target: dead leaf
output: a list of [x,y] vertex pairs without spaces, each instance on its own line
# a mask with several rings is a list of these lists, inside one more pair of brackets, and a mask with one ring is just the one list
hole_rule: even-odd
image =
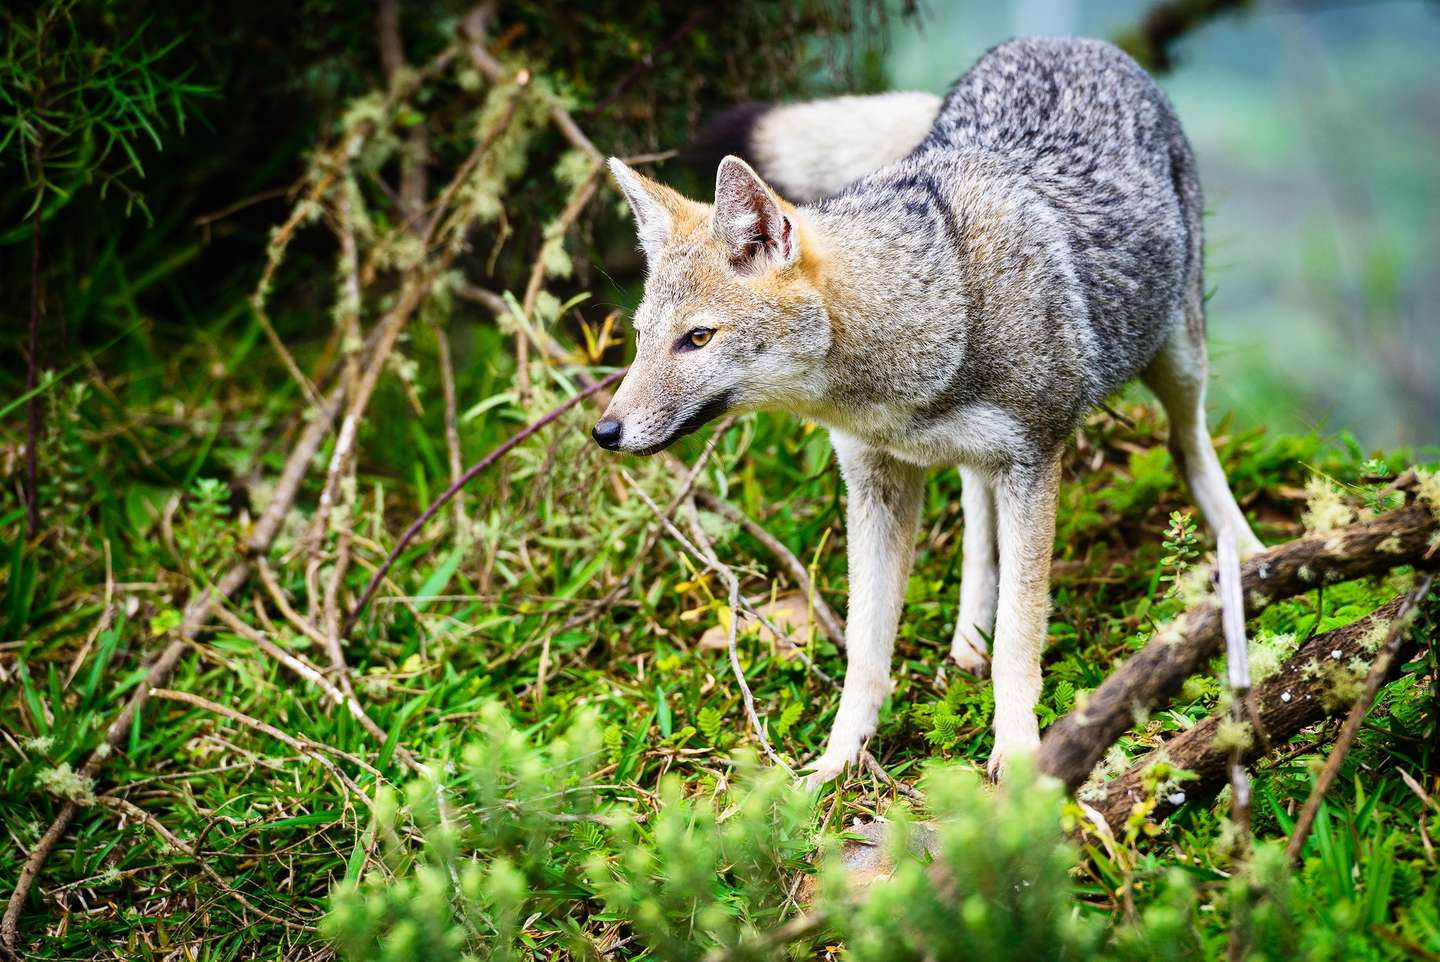
[[[782,655],[786,655],[805,643],[809,633],[810,617],[808,600],[805,595],[796,592],[780,596],[774,600],[758,607],[758,611],[786,636],[777,640],[763,623],[758,626],[760,641],[768,644],[774,643]],[[709,650],[723,650],[727,648],[727,633],[724,624],[716,624],[705,631],[699,639],[699,648]],[[755,625],[756,621],[753,615],[743,610],[737,630],[742,633]]]

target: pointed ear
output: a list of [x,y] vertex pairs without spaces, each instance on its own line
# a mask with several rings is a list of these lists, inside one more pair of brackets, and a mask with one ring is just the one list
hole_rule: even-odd
[[670,235],[672,226],[671,215],[663,199],[662,187],[637,173],[617,158],[611,157],[607,163],[611,176],[626,198],[635,218],[639,244],[647,259],[653,261]]
[[720,163],[717,174],[713,234],[729,251],[731,261],[740,269],[758,270],[768,266],[783,266],[794,262],[798,253],[798,245],[792,221],[783,211],[778,197],[744,161],[734,156],[727,156]]

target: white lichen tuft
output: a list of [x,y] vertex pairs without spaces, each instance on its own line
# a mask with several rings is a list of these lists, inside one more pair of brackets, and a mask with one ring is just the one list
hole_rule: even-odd
[[53,736],[46,735],[26,739],[23,743],[24,748],[28,751],[35,752],[41,754],[46,754],[53,748],[54,742]]
[[1377,651],[1387,638],[1390,626],[1389,622],[1377,621],[1358,638],[1358,643],[1363,649],[1372,653]]
[[1248,722],[1232,718],[1227,716],[1220,719],[1212,745],[1217,749],[1229,751],[1234,749],[1247,750],[1253,745],[1253,730]]
[[1213,571],[1207,566],[1193,568],[1181,575],[1176,584],[1176,594],[1187,608],[1192,608],[1215,599],[1215,594],[1212,582]]
[[1249,665],[1252,681],[1257,683],[1277,673],[1285,661],[1298,648],[1298,640],[1292,632],[1266,636],[1259,636],[1252,640],[1249,655]]
[[1417,499],[1428,506],[1436,517],[1440,520],[1440,471],[1431,471],[1421,468],[1417,468],[1417,484],[1416,491]]
[[1399,554],[1402,550],[1402,544],[1398,533],[1392,533],[1376,545],[1376,551],[1383,554]]
[[1302,516],[1302,522],[1307,530],[1316,533],[1327,532],[1350,524],[1354,517],[1354,510],[1344,502],[1338,489],[1324,476],[1314,475],[1306,483],[1307,507]]
[[86,805],[94,802],[94,784],[92,779],[72,769],[67,761],[53,768],[42,769],[36,776],[37,785],[44,790],[60,798]]

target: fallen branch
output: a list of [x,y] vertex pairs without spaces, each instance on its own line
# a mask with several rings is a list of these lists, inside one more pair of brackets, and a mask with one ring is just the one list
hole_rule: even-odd
[[[1250,700],[1254,713],[1278,745],[1336,712],[1328,691],[1333,679],[1316,670],[1331,666],[1348,666],[1352,659],[1371,657],[1376,633],[1395,628],[1406,598],[1397,597],[1363,618],[1342,627],[1315,636],[1305,643],[1271,676],[1256,685]],[[1184,783],[1185,790],[1159,794],[1146,817],[1161,819],[1192,797],[1206,797],[1226,783],[1231,749],[1215,743],[1223,715],[1216,713],[1174,737],[1119,776],[1097,787],[1095,795],[1086,794],[1086,801],[1118,833],[1139,807],[1149,804],[1147,784],[1157,761],[1162,760],[1169,768],[1187,770],[1194,778]],[[1247,762],[1263,756],[1263,747],[1254,742],[1243,749]],[[1414,640],[1395,645],[1401,656],[1416,646]],[[1401,662],[1392,660],[1390,669]]]
[[[1082,784],[1111,744],[1134,724],[1135,717],[1165,703],[1219,648],[1221,637],[1221,607],[1213,595],[1164,626],[1151,641],[1108,678],[1081,705],[1055,723],[1043,737],[1038,758],[1039,770],[1060,779],[1072,792]],[[1433,563],[1437,519],[1429,504],[1413,502],[1376,518],[1327,533],[1306,536],[1256,555],[1243,565],[1242,578],[1247,610],[1252,614],[1275,600],[1331,583],[1383,572],[1402,565]]]
[[1286,855],[1292,861],[1298,859],[1314,823],[1321,802],[1336,777],[1350,747],[1381,686],[1387,678],[1401,648],[1411,612],[1429,590],[1435,575],[1429,574],[1403,600],[1369,671],[1362,692],[1353,704],[1333,748],[1315,782],[1298,818],[1286,848]]

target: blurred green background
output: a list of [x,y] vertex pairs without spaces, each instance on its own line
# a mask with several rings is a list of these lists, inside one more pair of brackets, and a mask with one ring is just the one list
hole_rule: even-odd
[[[1440,438],[1440,193],[1440,4],[1403,2],[1260,3],[1218,18],[1185,36],[1173,50],[1174,69],[1162,78],[1197,152],[1207,201],[1207,282],[1211,295],[1212,413],[1233,412],[1237,423],[1278,430],[1350,430],[1365,448],[1405,445],[1433,451]],[[894,87],[940,92],[987,48],[1015,34],[1075,34],[1114,37],[1137,24],[1152,5],[1138,1],[1017,0],[1007,3],[931,0],[920,5],[918,22],[895,20],[885,64]]]

